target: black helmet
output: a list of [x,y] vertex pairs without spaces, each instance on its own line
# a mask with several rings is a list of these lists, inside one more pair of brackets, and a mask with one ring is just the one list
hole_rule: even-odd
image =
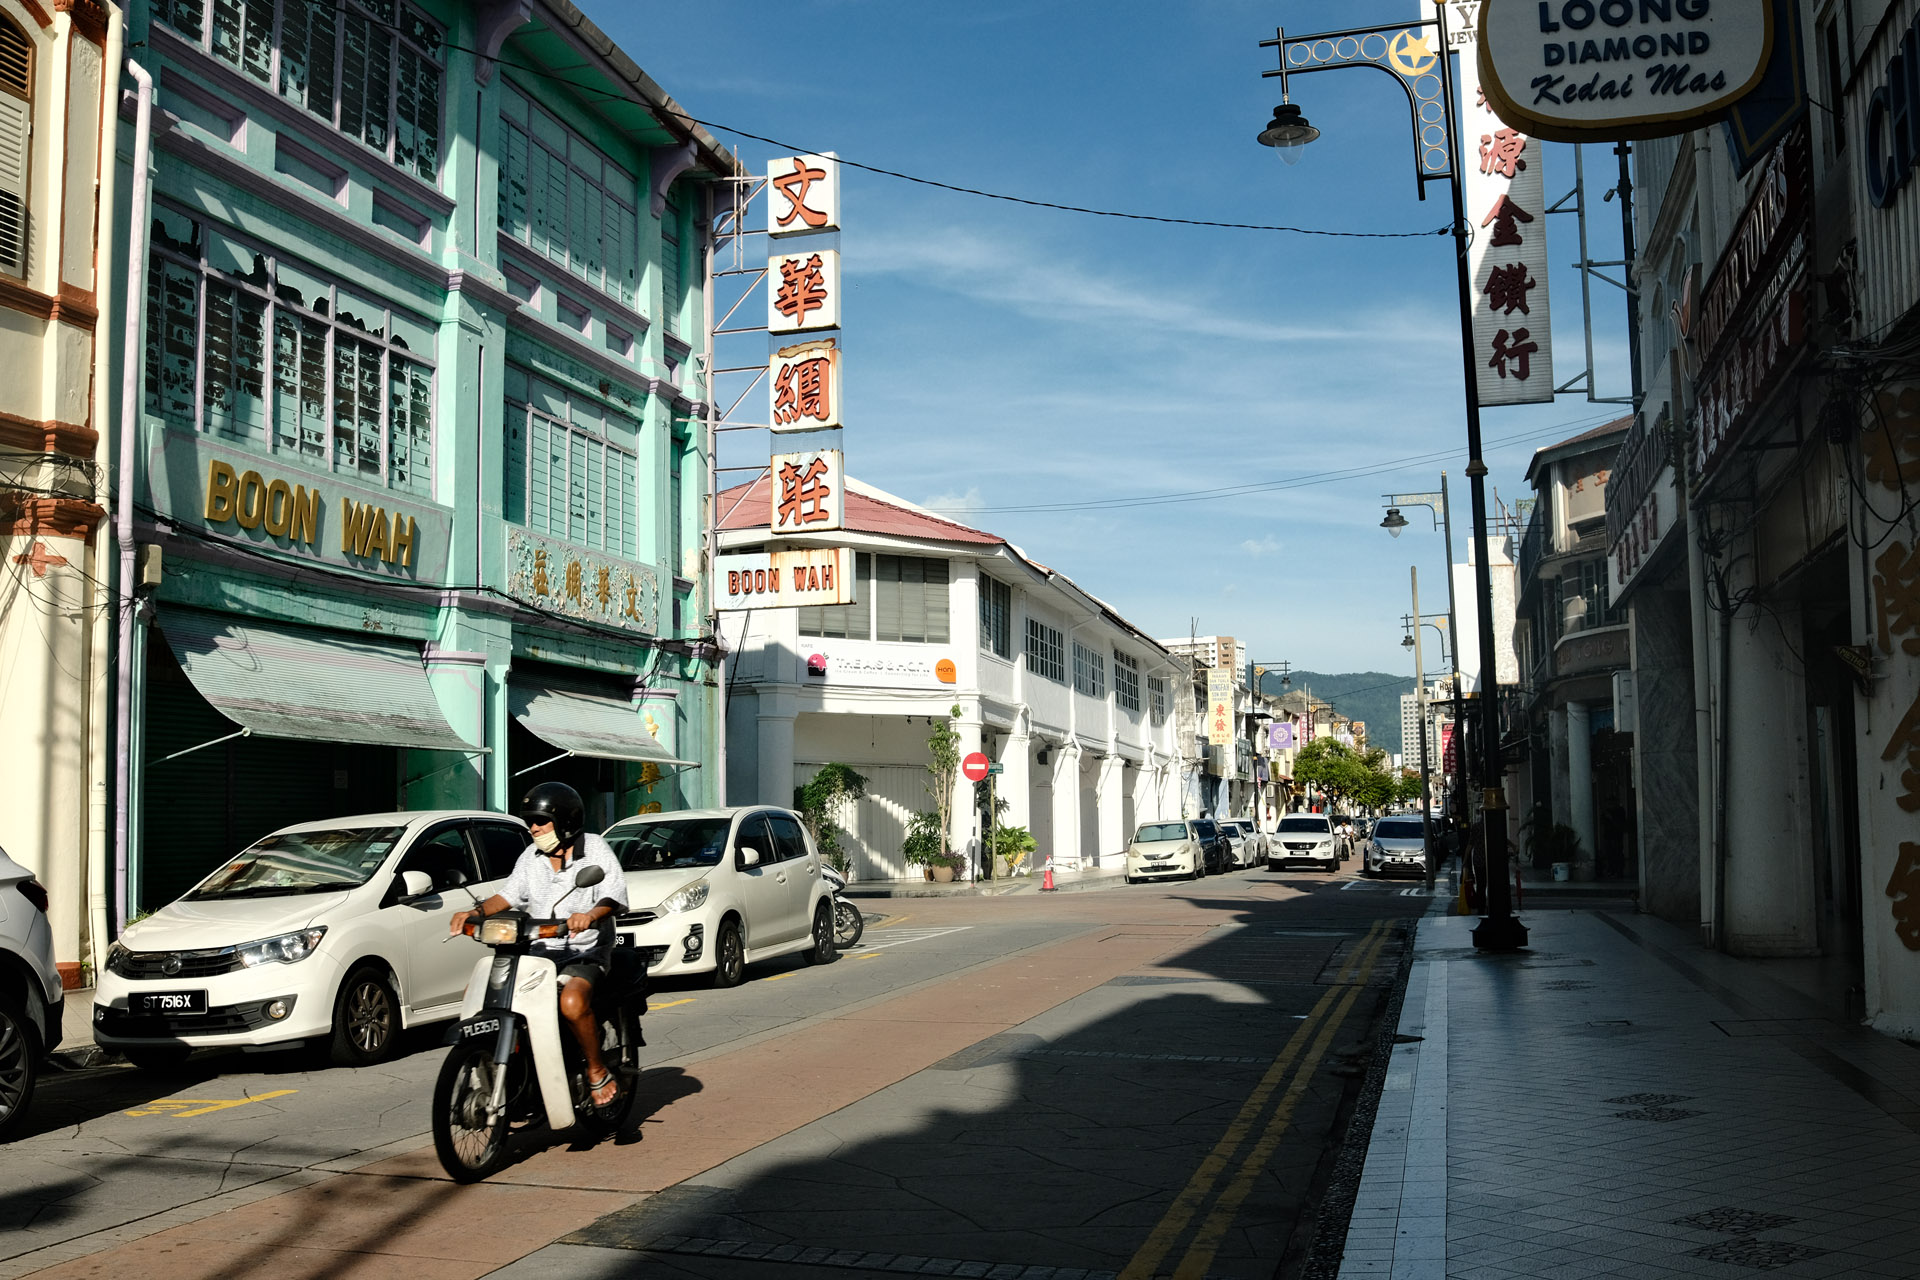
[[532,787],[527,793],[517,811],[519,817],[530,825],[536,822],[550,822],[561,845],[570,845],[584,830],[584,804],[578,792],[569,785],[558,782],[543,782]]

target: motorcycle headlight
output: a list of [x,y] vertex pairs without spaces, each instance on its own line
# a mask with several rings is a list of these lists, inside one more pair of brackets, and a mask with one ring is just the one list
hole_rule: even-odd
[[525,918],[504,912],[479,921],[476,937],[484,946],[515,945],[520,941],[520,930]]
[[662,914],[673,914],[697,909],[707,901],[710,890],[710,883],[705,879],[701,879],[674,892],[659,904],[658,911]]
[[236,957],[245,967],[255,967],[268,963],[294,963],[304,959],[316,949],[327,929],[321,926],[241,945],[236,950]]

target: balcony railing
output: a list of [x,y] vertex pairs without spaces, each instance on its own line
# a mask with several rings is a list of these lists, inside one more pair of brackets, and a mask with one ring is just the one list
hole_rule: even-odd
[[1545,549],[1545,530],[1539,507],[1535,506],[1520,542],[1518,561],[1519,580],[1523,588],[1536,577]]

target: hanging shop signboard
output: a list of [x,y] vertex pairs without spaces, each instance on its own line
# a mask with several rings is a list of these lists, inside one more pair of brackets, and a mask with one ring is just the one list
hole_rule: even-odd
[[713,588],[717,608],[726,611],[855,603],[854,552],[849,548],[811,548],[800,550],[731,554],[717,557]]
[[1463,202],[1473,235],[1468,254],[1474,301],[1473,322],[1477,392],[1482,406],[1551,402],[1554,396],[1543,154],[1537,139],[1498,117],[1481,91],[1479,68],[1471,46],[1466,46],[1459,59],[1458,102],[1463,138],[1458,164]]
[[768,235],[776,238],[815,233],[834,232],[840,230],[840,163],[832,154],[816,155],[779,156],[768,163]]
[[832,531],[844,528],[844,453],[839,450],[817,450],[805,452],[774,454],[770,460],[770,531],[773,536]]
[[1479,17],[1478,60],[1487,100],[1501,119],[1537,138],[1568,142],[1676,136],[1717,121],[1765,78],[1775,38],[1772,0],[1482,0]]
[[1207,672],[1207,689],[1208,707],[1207,720],[1208,742],[1213,745],[1230,745],[1234,740],[1234,686],[1231,671],[1214,669]]
[[783,347],[771,357],[768,370],[770,428],[776,433],[795,432],[841,427],[841,359],[836,340],[829,337]]
[[1269,725],[1269,750],[1275,752],[1293,750],[1295,746],[1295,726],[1289,721],[1276,721]]
[[514,527],[507,528],[507,594],[541,610],[589,622],[619,627],[647,635],[658,635],[660,611],[659,575],[654,569]]

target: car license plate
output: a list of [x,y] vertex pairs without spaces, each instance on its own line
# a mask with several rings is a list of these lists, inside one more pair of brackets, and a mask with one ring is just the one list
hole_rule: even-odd
[[635,944],[633,936],[628,934],[621,933],[617,933],[615,944],[616,946],[630,949],[634,948]]
[[148,1015],[204,1014],[208,1011],[207,994],[204,990],[178,992],[144,992],[133,995],[129,1001],[132,1012]]

